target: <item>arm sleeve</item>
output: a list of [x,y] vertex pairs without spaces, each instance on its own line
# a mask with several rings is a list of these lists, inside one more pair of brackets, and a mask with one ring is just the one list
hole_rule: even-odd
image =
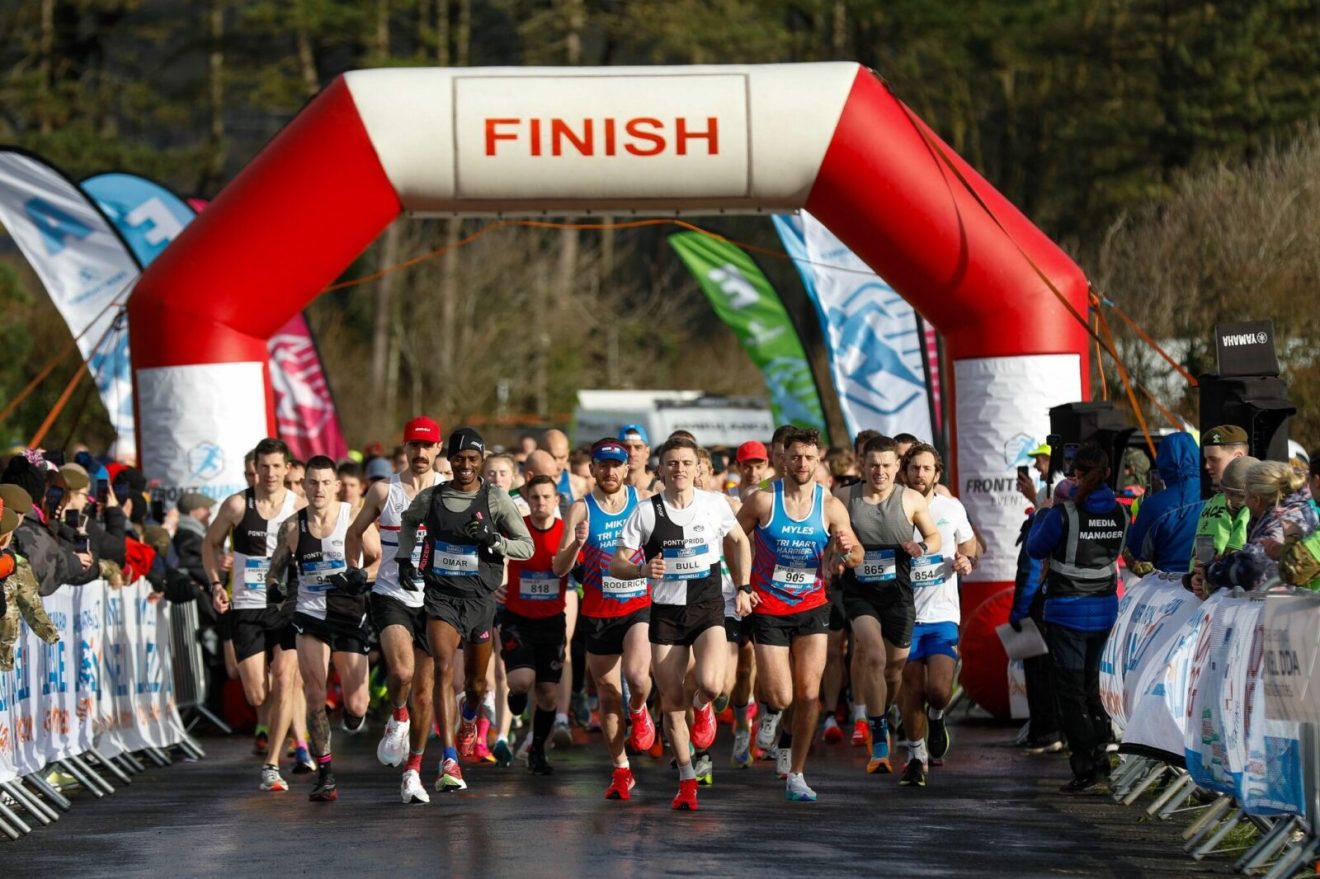
[[524,521],[509,495],[504,490],[492,489],[489,494],[490,507],[495,527],[503,536],[503,554],[506,559],[517,561],[529,560],[535,552],[535,547]]
[[402,514],[395,559],[410,562],[415,541],[417,529],[425,519],[433,494],[439,486],[433,486],[419,491],[409,506]]

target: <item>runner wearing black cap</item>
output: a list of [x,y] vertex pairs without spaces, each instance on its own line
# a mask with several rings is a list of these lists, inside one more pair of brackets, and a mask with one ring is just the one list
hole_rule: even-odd
[[[450,434],[446,449],[454,476],[453,481],[420,491],[402,517],[396,558],[401,582],[409,582],[419,571],[425,584],[424,603],[428,619],[427,636],[434,658],[436,680],[444,682],[451,679],[454,651],[465,642],[465,695],[461,728],[455,740],[453,704],[447,696],[438,700],[438,724],[445,748],[436,789],[441,792],[467,789],[458,762],[459,755],[470,757],[476,745],[477,714],[484,702],[496,605],[495,593],[504,578],[504,560],[529,560],[535,549],[523,519],[506,491],[485,483],[480,476],[486,447],[482,438],[473,428],[461,427]],[[413,551],[422,525],[426,530],[418,563],[414,566]]]
[[[373,561],[371,547],[363,544],[373,524],[379,525],[379,568],[369,601],[370,612],[388,672],[387,685],[392,712],[377,751],[378,760],[389,766],[404,764],[400,795],[404,804],[430,802],[420,778],[421,763],[432,722],[433,667],[426,636],[426,618],[420,577],[401,583],[395,559],[402,515],[417,494],[438,482],[433,466],[440,449],[441,425],[422,415],[407,422],[403,432],[403,448],[409,467],[372,484],[363,499],[363,504],[346,535],[345,553],[351,560],[362,553],[364,566]],[[420,540],[411,558],[420,561]]]
[[[588,667],[597,686],[602,730],[613,761],[613,777],[605,795],[608,799],[628,799],[635,784],[625,748],[625,726],[623,718],[622,681],[628,682],[631,743],[636,751],[644,751],[653,746],[656,730],[645,704],[650,688],[650,649],[648,639],[650,612],[649,588],[645,577],[620,578],[611,576],[610,565],[624,523],[647,493],[627,483],[630,452],[623,442],[607,437],[592,446],[592,475],[596,484],[588,495],[572,504],[565,522],[563,541],[554,561],[554,572],[562,577],[578,567],[583,590],[581,621],[584,631]],[[641,562],[640,553],[631,561]]]

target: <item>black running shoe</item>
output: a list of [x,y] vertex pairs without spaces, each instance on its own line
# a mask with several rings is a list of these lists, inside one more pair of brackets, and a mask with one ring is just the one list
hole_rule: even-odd
[[1060,792],[1068,794],[1081,793],[1098,788],[1106,782],[1103,778],[1095,775],[1088,775],[1090,776],[1075,777],[1066,784],[1059,788]]
[[934,760],[942,760],[949,751],[951,743],[950,736],[944,718],[940,717],[939,719],[929,718],[928,723],[927,741],[930,755]]
[[544,753],[533,750],[528,752],[528,762],[529,770],[532,774],[545,776],[552,775],[554,770]]
[[309,795],[309,801],[333,801],[337,799],[337,783],[332,773],[326,772],[318,777],[317,783]]
[[913,759],[908,762],[903,771],[900,780],[900,785],[905,786],[926,787],[926,771],[924,766],[921,761]]

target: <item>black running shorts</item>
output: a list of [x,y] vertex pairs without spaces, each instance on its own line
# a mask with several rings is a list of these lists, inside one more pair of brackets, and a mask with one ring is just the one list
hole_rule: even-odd
[[412,637],[414,648],[431,656],[431,652],[427,638],[427,615],[424,607],[411,607],[394,597],[373,592],[369,597],[369,606],[371,621],[379,639],[390,625],[402,626]]
[[491,640],[497,606],[494,595],[468,595],[458,596],[440,592],[428,586],[425,593],[424,608],[429,619],[445,622],[457,631],[462,642],[470,645],[483,644]]
[[623,654],[625,635],[635,625],[649,623],[651,616],[651,607],[647,606],[625,615],[614,617],[591,617],[584,614],[580,616],[578,629],[583,635],[586,653],[601,656],[618,656]]
[[744,627],[750,629],[752,641],[756,644],[766,646],[789,647],[797,638],[813,635],[824,635],[828,633],[831,608],[829,603],[809,610],[783,615],[774,615],[754,612],[749,618],[744,619]]
[[705,630],[716,627],[724,629],[725,621],[722,598],[719,604],[687,606],[652,604],[651,611],[650,640],[652,644],[683,646],[691,646]]
[[868,585],[848,589],[844,594],[844,605],[847,617],[851,621],[863,616],[873,617],[879,622],[884,639],[899,649],[910,648],[915,620],[915,609],[912,589],[895,583],[878,588]]
[[292,627],[299,636],[315,638],[329,646],[332,653],[351,653],[366,655],[368,651],[367,632],[364,627],[353,628],[337,626],[325,620],[321,620],[303,613],[295,613],[292,622]]
[[533,668],[537,683],[557,683],[561,680],[565,651],[566,620],[562,613],[546,618],[529,618],[510,612],[505,609],[500,630],[501,644],[501,655],[507,672],[522,668]]
[[229,611],[231,634],[237,660],[241,662],[250,657],[270,652],[276,647],[292,651],[296,646],[296,634],[291,624],[291,613],[278,608],[268,607],[263,609],[233,609]]

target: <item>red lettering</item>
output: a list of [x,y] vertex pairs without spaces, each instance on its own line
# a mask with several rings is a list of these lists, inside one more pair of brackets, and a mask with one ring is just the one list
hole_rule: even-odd
[[492,156],[496,155],[496,144],[502,140],[517,140],[517,133],[502,133],[498,131],[498,126],[517,125],[522,121],[517,118],[486,118],[485,123],[485,156]]
[[678,155],[687,155],[687,140],[707,140],[707,155],[719,155],[718,134],[718,117],[707,117],[707,129],[703,131],[687,131],[687,119],[680,117],[676,120],[676,150]]
[[664,124],[658,119],[647,117],[642,117],[628,120],[625,126],[625,132],[637,141],[649,141],[653,146],[644,148],[631,143],[625,145],[625,150],[634,156],[652,156],[660,153],[666,148],[666,141],[662,134],[642,130],[641,126],[645,126],[663,131]]
[[615,119],[612,117],[608,117],[603,120],[603,124],[605,148],[605,155],[612,156],[616,155],[615,142]]
[[581,139],[577,135],[565,120],[554,117],[551,121],[551,135],[552,155],[560,157],[563,153],[563,140],[569,140],[580,154],[586,156],[590,156],[594,154],[593,120],[587,118],[582,121],[583,129]]
[[531,137],[530,154],[535,157],[542,155],[541,146],[541,120],[533,117],[530,121],[530,133]]

